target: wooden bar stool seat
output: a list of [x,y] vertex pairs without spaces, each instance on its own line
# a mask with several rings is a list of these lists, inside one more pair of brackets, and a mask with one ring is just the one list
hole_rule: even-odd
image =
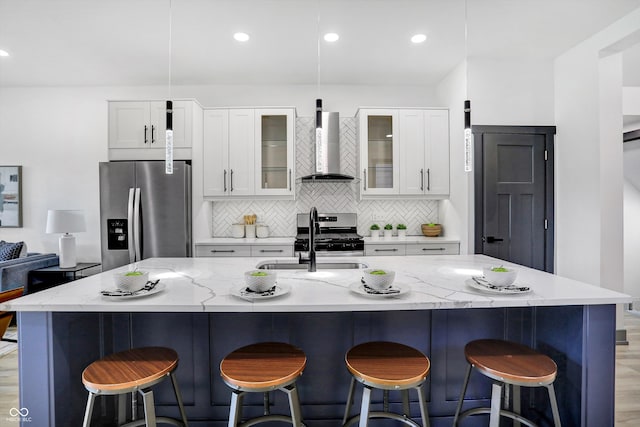
[[[290,422],[293,426],[298,427],[303,425],[298,395],[295,382],[302,373],[306,365],[306,357],[303,351],[296,347],[287,343],[271,342],[265,342],[249,345],[238,349],[225,356],[220,365],[220,374],[226,384],[233,389],[232,394],[228,427],[241,426],[245,427],[268,421],[279,421]],[[248,420],[240,425],[242,414],[242,398],[245,393],[264,393],[264,415]],[[284,392],[288,395],[290,410],[290,416],[270,414],[268,391],[279,390]]]
[[[345,360],[348,369],[352,376],[343,422],[343,426],[348,426],[359,420],[359,427],[366,427],[370,418],[387,418],[394,419],[415,427],[421,426],[410,418],[408,389],[416,389],[418,396],[423,427],[429,426],[429,421],[423,387],[430,370],[430,360],[421,352],[411,347],[393,342],[379,341],[364,343],[353,347],[346,353]],[[397,390],[402,391],[403,406],[403,415],[388,411],[388,390]],[[360,414],[350,418],[350,410],[353,400],[353,396],[356,380],[364,385]],[[371,389],[383,389],[383,411],[370,411]]]
[[[508,417],[518,422],[534,427],[537,425],[520,415],[520,386],[531,387],[545,387],[548,391],[555,426],[560,427],[560,418],[553,383],[557,375],[557,367],[554,361],[549,357],[521,344],[508,341],[492,339],[482,339],[470,342],[466,345],[464,351],[466,359],[469,364],[454,419],[454,426],[458,425],[459,421],[466,416],[477,414],[490,413],[490,427],[498,427],[500,416]],[[473,369],[494,380],[490,408],[474,408],[461,413],[462,406],[471,373]],[[507,385],[505,399],[509,400],[509,386],[513,387],[513,411],[501,408],[503,385]]]
[[[178,355],[173,349],[162,347],[143,347],[114,353],[90,364],[82,373],[82,381],[89,394],[83,426],[89,427],[91,419],[95,397],[99,395],[119,395],[118,414],[118,425],[122,425],[126,417],[125,399],[128,393],[132,393],[132,421],[123,425],[130,427],[141,425],[153,427],[158,423],[163,423],[186,427],[188,423],[174,372],[178,365]],[[166,379],[171,378],[172,383],[181,415],[181,421],[165,417],[156,417],[153,397],[153,393],[150,387]],[[140,393],[143,397],[145,419],[136,421],[137,411],[136,392]]]

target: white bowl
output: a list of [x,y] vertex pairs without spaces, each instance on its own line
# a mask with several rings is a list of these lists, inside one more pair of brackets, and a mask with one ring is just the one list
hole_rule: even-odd
[[[395,278],[395,272],[390,270],[382,269],[364,269],[363,272],[363,278],[366,285],[371,288],[379,290],[383,290],[389,288],[392,284]],[[372,274],[372,272],[384,272],[384,274]]]
[[[246,284],[249,289],[256,292],[263,292],[268,290],[272,288],[275,284],[277,275],[275,271],[263,270],[252,270],[244,273],[245,281]],[[254,275],[258,273],[261,275]]]
[[498,268],[499,267],[495,266],[490,267],[483,267],[483,274],[486,280],[495,286],[501,287],[505,287],[511,285],[515,280],[517,276],[517,270],[511,269],[513,268],[504,267],[507,271],[502,272],[500,271],[493,271],[494,268]]
[[133,292],[137,291],[141,289],[145,286],[149,279],[149,272],[136,271],[136,273],[140,273],[142,274],[131,275],[134,272],[128,271],[126,272],[114,273],[114,281],[117,288],[121,290],[129,292]]

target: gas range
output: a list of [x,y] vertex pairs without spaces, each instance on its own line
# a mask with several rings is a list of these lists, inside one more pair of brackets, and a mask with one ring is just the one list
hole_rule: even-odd
[[[364,256],[364,238],[357,233],[357,215],[354,213],[318,213],[318,229],[315,235],[316,254],[319,256]],[[308,252],[309,248],[309,214],[297,214],[297,235],[294,245],[295,255]]]

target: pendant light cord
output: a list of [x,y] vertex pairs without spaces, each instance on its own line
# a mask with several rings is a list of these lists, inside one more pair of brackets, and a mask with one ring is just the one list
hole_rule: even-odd
[[317,82],[316,93],[317,91],[316,99],[320,99],[320,51],[321,47],[320,38],[320,4],[319,0],[316,2],[317,6]]
[[171,100],[172,98],[172,0],[169,0],[169,70],[168,93],[168,99]]

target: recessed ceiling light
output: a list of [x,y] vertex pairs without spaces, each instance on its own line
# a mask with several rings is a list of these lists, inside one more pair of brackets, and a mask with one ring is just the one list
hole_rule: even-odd
[[411,41],[414,43],[423,43],[427,39],[426,35],[422,34],[416,34],[411,37]]
[[248,34],[241,32],[239,32],[234,34],[234,39],[241,42],[245,42],[249,40],[249,38],[250,38]]
[[9,53],[7,51],[0,49],[0,57],[8,57],[9,55]]
[[328,33],[324,35],[324,40],[328,42],[334,42],[338,40],[339,39],[339,35],[335,33]]

